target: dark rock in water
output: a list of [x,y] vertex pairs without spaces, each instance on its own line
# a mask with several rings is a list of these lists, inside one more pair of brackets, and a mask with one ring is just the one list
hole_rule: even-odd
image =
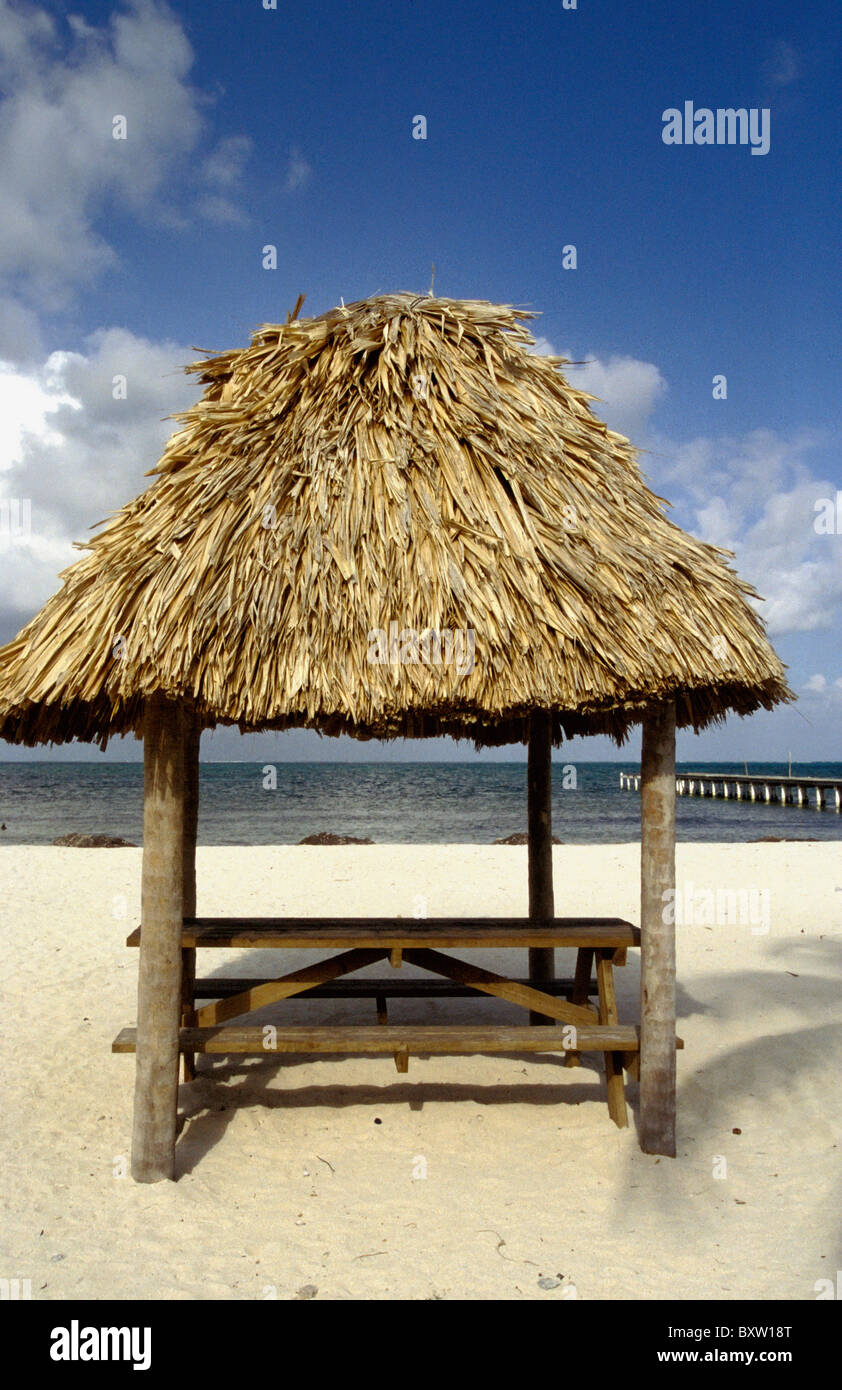
[[83,834],[74,832],[64,835],[53,840],[51,844],[55,846],[68,847],[98,848],[105,847],[136,847],[133,843],[118,837],[114,837],[102,834]]
[[328,832],[320,832],[301,839],[297,844],[302,845],[366,845],[375,843],[370,839],[339,835]]
[[[528,834],[525,832],[515,832],[507,837],[496,840],[492,843],[502,845],[524,845],[528,844]],[[551,842],[555,845],[560,845],[564,843],[553,834]]]
[[768,835],[748,841],[747,843],[813,843],[817,842],[813,837],[787,837]]

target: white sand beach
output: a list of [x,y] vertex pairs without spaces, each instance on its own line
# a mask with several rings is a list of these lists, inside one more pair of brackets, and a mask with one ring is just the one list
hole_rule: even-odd
[[[279,1299],[360,1299],[815,1299],[817,1282],[842,1268],[842,1117],[838,1080],[842,1049],[842,857],[838,843],[678,845],[678,890],[743,889],[758,908],[754,922],[686,922],[678,928],[679,1027],[678,1158],[643,1156],[633,1126],[620,1132],[607,1117],[599,1062],[568,1069],[557,1056],[411,1058],[405,1077],[384,1057],[222,1059],[182,1091],[176,1183],[135,1185],[127,1174],[135,1062],[109,1051],[115,1034],[135,1021],[137,954],[123,944],[139,918],[141,851],[27,847],[0,849],[3,1023],[0,1041],[3,1194],[0,1275],[31,1280],[32,1298]],[[375,845],[370,847],[199,848],[198,913],[412,915],[422,894],[430,916],[526,912],[526,850],[521,847]],[[638,916],[638,847],[559,846],[553,862],[557,913]],[[523,1021],[514,1006],[479,1000],[392,1002],[391,1017]],[[294,1003],[292,1019],[374,1019],[373,1001]],[[216,951],[199,958],[200,973],[256,973],[270,953]],[[639,962],[634,951],[617,975],[621,1019],[637,1021]],[[272,953],[280,973],[309,959]],[[506,970],[502,952],[471,957]]]

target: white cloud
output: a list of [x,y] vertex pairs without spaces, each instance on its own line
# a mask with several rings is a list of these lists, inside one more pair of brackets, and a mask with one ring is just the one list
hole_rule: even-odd
[[823,674],[818,673],[811,676],[804,682],[799,691],[799,700],[803,702],[813,721],[818,717],[828,718],[842,711],[842,677],[832,681]]
[[[67,35],[34,6],[14,7],[0,0],[0,46],[8,48],[3,100],[0,104],[0,168],[3,172],[4,194],[0,207],[0,274],[24,281],[39,303],[64,302],[72,285],[89,281],[117,260],[115,252],[94,225],[113,201],[144,217],[155,207],[169,174],[196,145],[203,127],[199,92],[186,80],[194,57],[182,27],[167,6],[154,0],[133,0],[101,29],[76,21]],[[127,120],[127,139],[113,139],[113,120],[119,114]]]
[[736,508],[741,523],[759,513],[771,493],[812,477],[807,457],[813,449],[824,442],[824,436],[816,430],[802,429],[786,438],[769,429],[758,428],[741,437],[727,436],[696,438],[680,445],[668,440],[658,442],[657,448],[663,461],[660,467],[661,475],[679,484],[700,507],[708,504],[712,498],[727,497],[729,510]]
[[246,136],[233,136],[220,140],[215,148],[203,163],[203,174],[208,183],[221,189],[237,188],[241,182],[244,165],[250,155],[252,148],[252,140]]
[[43,357],[43,343],[37,315],[10,296],[0,294],[0,361],[33,362]]
[[[760,427],[743,436],[699,437],[680,444],[655,434],[643,463],[651,486],[675,504],[674,519],[702,539],[734,553],[737,571],[764,597],[759,610],[771,636],[828,629],[838,624],[842,608],[842,534],[818,535],[815,526],[817,500],[836,498],[836,484],[816,476],[811,466],[810,453],[829,441],[822,432],[806,427],[786,436]],[[603,404],[594,403],[596,414],[635,443],[667,385],[656,365],[623,355],[603,360],[596,356],[579,369],[568,364],[562,368],[569,381],[602,398]],[[558,352],[546,338],[537,339],[533,352],[573,359],[571,351]]]
[[48,50],[55,40],[57,27],[48,13],[31,4],[19,3],[12,7],[8,0],[0,0],[0,77],[5,85],[13,74],[31,73],[37,64],[39,52]]
[[240,206],[229,198],[216,194],[206,194],[197,199],[196,210],[201,217],[217,223],[244,226],[248,224],[249,218]]
[[[0,75],[4,91],[0,106],[0,172],[4,188],[0,208],[0,277],[17,300],[23,296],[40,308],[65,306],[77,288],[90,283],[120,260],[102,227],[111,207],[176,230],[187,226],[195,215],[221,222],[244,222],[242,180],[252,141],[242,134],[223,137],[202,160],[196,158],[205,136],[210,99],[189,79],[194,56],[181,22],[164,0],[125,0],[100,28],[73,14],[59,25],[39,6],[0,0]],[[287,177],[288,187],[298,186],[309,175],[309,166],[295,152]],[[114,119],[125,117],[126,139],[114,139]]]
[[644,428],[656,405],[667,389],[667,384],[656,365],[628,356],[612,356],[604,361],[587,353],[585,365],[568,369],[570,382],[599,398],[594,404],[596,411],[610,427],[628,436],[633,442],[642,435]]
[[641,438],[647,423],[658,401],[667,390],[667,384],[656,365],[627,355],[613,355],[604,360],[592,353],[578,354],[568,350],[559,351],[544,337],[537,337],[532,351],[540,355],[558,356],[567,359],[562,371],[570,384],[593,395],[596,399],[592,404],[595,413],[614,430],[627,436],[633,443]]
[[246,136],[233,136],[222,139],[202,163],[202,176],[211,191],[199,198],[197,206],[200,215],[217,222],[244,225],[250,220],[242,208],[244,167],[252,151],[252,140]]
[[814,500],[822,488],[822,484],[803,482],[791,490],[770,496],[758,520],[748,529],[737,548],[738,559],[747,576],[767,599],[764,614],[771,633],[806,632],[830,627],[837,622],[842,608],[842,536],[818,536],[814,529]]
[[285,188],[288,193],[296,190],[308,182],[312,174],[312,167],[303,156],[299,150],[293,149],[290,153],[285,182]]
[[[170,343],[152,343],[120,327],[96,332],[86,340],[84,352],[53,352],[38,368],[27,370],[0,363],[0,499],[28,499],[31,510],[31,535],[0,542],[0,618],[8,638],[57,587],[56,573],[79,556],[71,542],[87,538],[91,528],[148,485],[145,475],[156,463],[176,423],[163,417],[188,406],[197,397],[197,384],[179,369],[196,355],[190,348]],[[114,377],[126,378],[126,399],[114,399]]]
[[51,444],[58,443],[62,437],[50,426],[50,415],[60,404],[75,407],[77,403],[68,394],[56,394],[52,384],[48,384],[46,373],[35,377],[28,377],[15,370],[11,363],[1,362],[0,367],[0,470],[4,473],[13,469],[16,461],[21,458],[26,442],[34,435],[40,435],[45,442]]
[[659,438],[650,466],[657,474],[657,486],[676,502],[676,519],[704,540],[735,552],[737,569],[766,599],[760,610],[771,635],[819,630],[834,625],[842,608],[842,536],[816,534],[816,500],[836,496],[832,483],[815,475],[810,466],[810,451],[829,442],[817,430],[801,429],[786,437],[767,429],[757,429],[742,437],[698,438],[680,446]]

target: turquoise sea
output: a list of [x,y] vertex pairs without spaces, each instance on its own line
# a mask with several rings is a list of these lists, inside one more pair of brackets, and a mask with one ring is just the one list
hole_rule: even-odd
[[[272,779],[262,763],[202,763],[199,838],[201,844],[295,844],[305,836],[324,831],[370,839],[382,843],[488,843],[526,828],[526,763],[275,763],[277,787],[266,789]],[[68,832],[110,834],[139,844],[142,840],[142,765],[138,763],[43,763],[0,763],[0,844],[46,844]],[[554,763],[553,831],[563,841],[573,843],[624,842],[639,837],[639,794],[619,790],[619,772],[638,770],[633,762],[583,762],[575,764],[575,781],[560,762]],[[746,841],[769,835],[787,838],[842,839],[842,814],[776,805],[681,797],[677,799],[677,835],[681,841]],[[842,777],[842,763],[792,764],[792,775]],[[741,764],[697,763],[681,765],[690,770],[744,772]],[[785,774],[786,765],[750,763],[750,773]]]

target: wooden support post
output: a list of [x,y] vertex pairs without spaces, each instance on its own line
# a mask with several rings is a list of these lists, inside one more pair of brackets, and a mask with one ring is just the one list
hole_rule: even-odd
[[[536,711],[531,715],[528,754],[528,853],[529,915],[532,920],[554,918],[552,847],[552,770],[551,763],[552,741],[552,717],[548,711]],[[554,976],[554,950],[550,948],[530,948],[529,953],[529,976],[534,981],[552,980]],[[530,1024],[549,1024],[553,1021],[542,1014],[530,1012]]]
[[156,694],[147,700],[144,717],[144,828],[142,882],[142,922],[139,969],[136,1073],[131,1171],[135,1181],[152,1182],[173,1178],[177,1110],[184,860],[184,722],[182,706]]
[[675,707],[671,702],[651,709],[644,718],[642,731],[641,860],[641,1034],[640,1065],[640,1139],[642,1151],[675,1157],[676,1086],[675,987],[675,939],[674,914],[666,911],[668,894],[675,891]]
[[[193,711],[185,711],[184,722],[184,810],[183,833],[183,916],[187,918],[196,916],[196,845],[199,798],[199,751],[201,732],[200,724]],[[181,951],[182,971],[181,998],[181,1021],[183,1026],[191,1026],[195,1023],[193,993],[196,969],[196,948],[186,948]],[[195,1055],[190,1052],[183,1052],[183,1078],[186,1083],[195,1078]]]

